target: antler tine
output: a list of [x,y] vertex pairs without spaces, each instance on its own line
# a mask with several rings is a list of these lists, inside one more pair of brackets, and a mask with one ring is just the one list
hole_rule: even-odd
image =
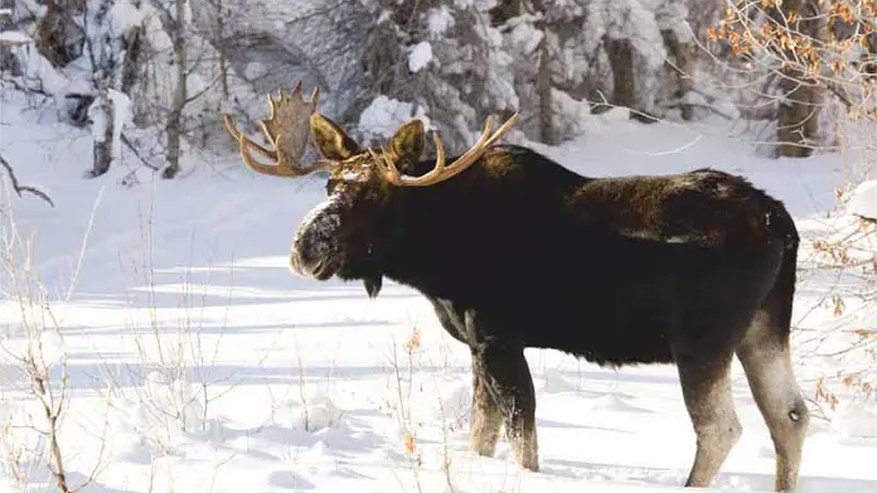
[[488,148],[500,139],[517,121],[518,113],[515,113],[502,125],[496,131],[492,130],[493,123],[492,118],[488,117],[481,135],[474,145],[449,165],[445,165],[445,149],[438,133],[432,133],[436,149],[436,164],[431,171],[421,176],[415,177],[400,174],[392,159],[388,159],[386,152],[376,160],[390,183],[399,186],[429,186],[451,178],[465,170],[481,158]]
[[224,125],[226,129],[239,144],[241,151],[244,151],[244,146],[257,151],[266,157],[273,160],[277,160],[277,156],[276,152],[265,148],[259,144],[253,141],[248,137],[242,134],[236,127],[230,115],[226,114],[223,118]]
[[[311,114],[315,111],[319,96],[319,87],[314,88],[310,100],[305,100],[303,96],[302,84],[300,80],[291,91],[278,90],[276,94],[267,93],[270,114],[267,119],[260,120],[260,129],[273,149],[264,147],[242,133],[236,126],[230,115],[224,115],[223,120],[227,131],[238,143],[242,159],[246,165],[255,171],[273,176],[295,177],[305,175],[320,169],[326,169],[337,163],[327,160],[320,160],[307,166],[302,166],[299,162],[304,152],[310,130],[309,121]],[[253,152],[271,160],[273,164],[262,164],[253,157]]]

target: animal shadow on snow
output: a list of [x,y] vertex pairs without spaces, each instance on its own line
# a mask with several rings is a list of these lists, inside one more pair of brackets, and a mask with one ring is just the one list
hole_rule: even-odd
[[[139,284],[128,288],[128,293],[120,295],[109,293],[88,293],[84,298],[97,306],[116,307],[131,299],[150,294],[150,301],[158,308],[178,308],[181,296],[192,297],[192,303],[200,308],[201,304],[212,306],[263,304],[287,304],[299,302],[364,300],[366,295],[359,283],[347,283],[340,281],[329,281],[323,286],[315,287],[312,281],[291,276],[284,264],[279,262],[277,266],[259,267],[233,267],[213,266],[203,269],[188,270],[179,267],[155,271],[150,285]],[[409,291],[397,292],[386,290],[380,294],[382,299],[395,298],[418,298],[417,294]],[[189,284],[184,291],[183,284]]]
[[[304,384],[325,382],[328,376],[349,381],[383,376],[387,374],[386,367],[378,364],[341,366],[319,365],[300,367],[291,365],[271,366],[253,366],[229,364],[216,364],[192,369],[186,375],[188,381],[196,384],[203,381],[210,385],[218,387],[229,386],[256,386],[268,384],[283,384],[298,385],[300,379],[304,378]],[[66,369],[68,381],[67,389],[73,391],[93,391],[104,383],[108,374],[113,376],[113,386],[118,389],[137,388],[142,386],[145,378],[151,371],[160,369],[157,364],[148,365],[137,362],[125,362],[89,363],[68,362]],[[418,369],[425,372],[449,371],[442,365],[422,365]],[[0,371],[15,375],[16,367],[9,365],[0,365]],[[52,368],[52,378],[61,378],[63,368]],[[458,370],[451,368],[454,373],[463,373],[467,370],[462,368]],[[94,353],[92,358],[101,358],[101,353]]]

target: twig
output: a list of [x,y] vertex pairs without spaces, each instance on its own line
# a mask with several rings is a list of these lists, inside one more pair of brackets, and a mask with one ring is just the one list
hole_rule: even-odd
[[45,193],[38,189],[30,186],[22,185],[19,183],[12,167],[2,155],[0,155],[0,162],[7,171],[11,181],[12,186],[17,195],[21,197],[23,192],[28,192],[46,201],[50,206],[54,207],[54,203],[50,197]]
[[156,166],[149,163],[139,152],[130,140],[124,134],[120,134],[121,140],[134,154],[141,162],[145,166],[157,172],[160,168]]

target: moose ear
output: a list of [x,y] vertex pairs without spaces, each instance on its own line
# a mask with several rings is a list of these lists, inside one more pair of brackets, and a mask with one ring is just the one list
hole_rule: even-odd
[[424,127],[422,121],[417,119],[412,119],[400,127],[392,137],[390,142],[391,150],[398,159],[400,169],[411,166],[418,161],[424,149]]
[[344,160],[360,152],[360,147],[334,122],[328,118],[318,113],[313,113],[310,118],[310,123],[316,147],[323,157],[332,160],[339,161]]

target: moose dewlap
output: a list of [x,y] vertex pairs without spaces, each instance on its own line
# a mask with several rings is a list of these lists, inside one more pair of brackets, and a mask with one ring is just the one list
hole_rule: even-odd
[[[789,337],[799,238],[793,221],[782,204],[739,177],[706,168],[670,177],[583,178],[528,148],[496,143],[515,122],[516,114],[495,130],[489,119],[478,141],[463,154],[447,159],[439,134],[433,134],[436,158],[420,161],[425,145],[423,124],[416,120],[403,124],[383,149],[361,148],[335,122],[316,112],[318,92],[303,100],[301,86],[270,99],[271,116],[260,124],[272,148],[266,148],[239,132],[228,115],[224,120],[248,167],[266,175],[296,177],[318,170],[328,170],[327,200],[307,216],[296,233],[289,264],[296,273],[323,281],[331,277],[363,281],[369,296],[378,296],[384,276],[414,288],[430,300],[444,329],[471,349],[474,383],[470,444],[479,454],[493,454],[503,424],[517,460],[524,468],[538,469],[534,387],[524,353],[526,347],[555,348],[603,365],[674,363],[678,369],[683,397],[697,436],[696,456],[686,485],[707,486],[742,432],[732,402],[729,368],[735,353],[741,362],[758,406],[770,430],[776,452],[776,490],[792,490],[795,485],[809,416],[791,366]],[[322,159],[304,166],[300,162],[311,134]]]

